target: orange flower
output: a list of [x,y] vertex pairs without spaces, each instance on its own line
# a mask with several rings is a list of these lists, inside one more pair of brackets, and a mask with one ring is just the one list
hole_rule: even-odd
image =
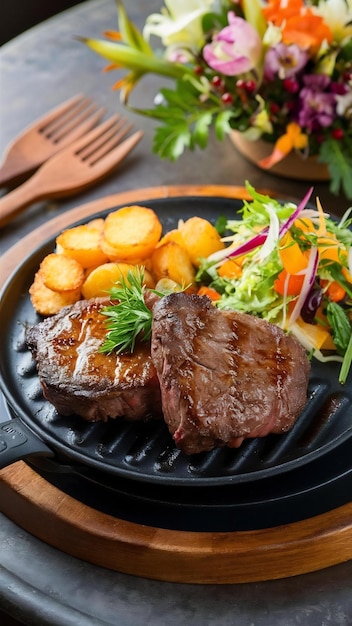
[[309,50],[312,54],[316,54],[324,40],[331,44],[333,38],[333,34],[330,28],[323,18],[313,13],[311,8],[305,6],[302,0],[269,0],[269,4],[262,9],[266,20],[282,28],[282,41],[287,44],[295,44],[304,49]]
[[284,21],[300,14],[305,7],[304,6],[303,0],[269,0],[267,6],[263,7],[262,11],[267,21],[273,23],[277,26],[281,26]]
[[306,134],[302,132],[300,126],[294,122],[290,122],[286,128],[286,133],[279,138],[276,142],[273,151],[271,155],[259,161],[259,165],[264,169],[268,169],[281,160],[294,149],[304,149],[308,143],[308,138]]
[[333,39],[333,35],[330,28],[321,17],[313,14],[310,9],[306,9],[303,16],[301,15],[288,19],[282,31],[282,39],[284,43],[289,44],[294,43],[300,47],[309,50],[312,54],[316,54],[319,50],[324,40],[331,44]]

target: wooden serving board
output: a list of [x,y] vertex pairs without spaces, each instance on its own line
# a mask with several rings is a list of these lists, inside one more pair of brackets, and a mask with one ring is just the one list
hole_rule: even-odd
[[[117,571],[153,579],[173,582],[222,584],[261,581],[288,577],[318,570],[352,559],[352,502],[327,513],[305,520],[272,528],[249,531],[223,532],[193,532],[169,530],[130,522],[102,513],[74,499],[49,483],[23,462],[20,461],[0,471],[0,510],[18,525],[50,545],[78,558]],[[242,187],[215,186],[176,186],[152,188],[116,194],[78,207],[42,225],[10,249],[1,259],[0,288],[15,268],[39,243],[75,222],[107,209],[148,199],[182,196],[212,196],[239,198],[249,197]]]

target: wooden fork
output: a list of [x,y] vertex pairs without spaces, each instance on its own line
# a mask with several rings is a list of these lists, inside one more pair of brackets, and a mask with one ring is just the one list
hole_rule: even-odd
[[0,168],[0,187],[16,181],[31,173],[49,158],[63,148],[67,146],[86,133],[97,124],[104,114],[105,110],[92,103],[91,99],[79,94],[66,101],[25,129],[6,149],[3,162]]
[[45,162],[34,175],[19,187],[0,199],[0,226],[4,225],[25,208],[36,201],[52,198],[67,196],[81,191],[104,177],[116,167],[141,139],[144,131],[138,131],[121,142],[122,138],[129,132],[132,126],[116,114],[79,139],[72,145],[65,148]]

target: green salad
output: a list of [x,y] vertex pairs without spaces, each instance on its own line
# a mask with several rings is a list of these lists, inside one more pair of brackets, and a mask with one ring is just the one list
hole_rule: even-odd
[[242,219],[228,220],[222,225],[226,247],[203,260],[197,275],[197,282],[206,287],[201,290],[212,298],[216,306],[222,309],[233,309],[258,316],[278,325],[295,336],[314,357],[322,361],[341,361],[340,382],[345,383],[352,359],[352,253],[351,208],[338,223],[324,212],[318,199],[316,209],[306,207],[313,190],[309,191],[298,206],[289,202],[283,204],[268,196],[256,192],[254,188],[246,184],[253,200],[244,202],[240,214]]

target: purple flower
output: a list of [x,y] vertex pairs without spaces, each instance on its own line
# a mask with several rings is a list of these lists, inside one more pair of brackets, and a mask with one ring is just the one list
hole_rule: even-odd
[[301,127],[305,128],[311,132],[317,131],[323,127],[328,127],[334,121],[336,114],[336,99],[334,94],[327,90],[330,86],[330,80],[328,76],[321,74],[307,75],[303,79],[305,86],[300,93],[298,121]]
[[299,47],[295,44],[287,45],[283,43],[279,43],[268,50],[265,57],[264,64],[264,76],[269,80],[273,80],[277,74],[281,80],[283,79],[295,76],[307,63],[309,56],[307,52]]
[[262,42],[256,30],[247,22],[243,19],[238,17],[231,11],[228,15],[229,25],[222,30],[213,38],[212,42],[204,46],[203,52],[203,56],[208,65],[216,71],[224,75],[233,76],[246,72],[254,68],[258,62],[260,58],[262,46]]

